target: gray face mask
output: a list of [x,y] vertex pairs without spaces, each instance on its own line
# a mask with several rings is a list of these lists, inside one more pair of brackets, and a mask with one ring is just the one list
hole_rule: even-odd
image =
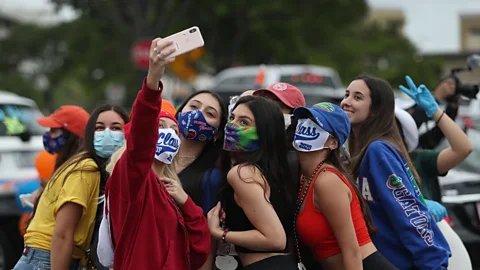
[[287,130],[291,124],[292,120],[291,121],[292,115],[293,114],[283,114],[284,118],[285,128],[285,130]]

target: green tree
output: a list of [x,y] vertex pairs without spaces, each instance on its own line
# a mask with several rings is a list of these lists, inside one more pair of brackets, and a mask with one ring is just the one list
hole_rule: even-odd
[[402,34],[403,21],[393,21],[385,26],[374,23],[364,23],[359,26],[353,27],[339,34],[339,38],[330,43],[326,51],[318,53],[310,59],[310,62],[318,64],[322,63],[333,67],[338,70],[343,79],[347,83],[358,75],[364,73],[376,76],[387,80],[395,89],[401,84],[405,84],[405,75],[410,75],[417,81],[421,82],[427,85],[433,85],[438,82],[441,71],[441,60],[434,58],[424,59],[418,55],[418,49]]
[[[126,104],[131,104],[146,71],[136,71],[130,59],[130,50],[133,43],[139,39],[165,36],[194,25],[199,26],[205,39],[206,54],[201,62],[217,71],[235,64],[298,64],[307,63],[331,66],[337,69],[346,81],[360,73],[367,72],[385,78],[394,85],[403,82],[403,75],[408,74],[416,78],[420,76],[429,81],[435,76],[432,67],[436,67],[436,61],[416,62],[416,48],[398,32],[399,26],[392,25],[389,29],[363,23],[368,10],[365,0],[336,0],[302,1],[280,0],[274,2],[245,0],[224,2],[211,0],[198,1],[190,0],[141,0],[131,1],[109,0],[51,0],[60,7],[67,4],[81,13],[77,20],[48,28],[23,25],[13,27],[8,38],[0,42],[0,51],[7,56],[0,59],[0,88],[11,78],[18,78],[23,90],[12,89],[22,94],[33,90],[35,99],[41,99],[41,92],[34,91],[33,83],[37,77],[46,76],[51,84],[42,99],[49,110],[64,103],[80,104],[90,109],[103,100],[105,86],[112,82],[125,84],[128,90]],[[38,65],[37,72],[29,77],[15,75],[21,63],[33,59]]]

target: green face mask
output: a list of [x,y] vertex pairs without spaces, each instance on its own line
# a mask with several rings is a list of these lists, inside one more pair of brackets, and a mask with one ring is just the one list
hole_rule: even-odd
[[236,152],[251,152],[259,149],[258,141],[258,137],[256,127],[249,127],[241,126],[228,122],[225,127],[225,137],[223,149],[227,151]]

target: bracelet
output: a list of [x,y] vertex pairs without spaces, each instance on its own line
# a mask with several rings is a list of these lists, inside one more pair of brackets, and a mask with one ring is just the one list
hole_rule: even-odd
[[226,243],[226,239],[224,238],[226,238],[226,234],[227,234],[229,230],[227,227],[223,232],[223,234],[221,240],[223,243]]
[[445,113],[445,111],[443,111],[440,117],[437,119],[436,124],[437,126],[438,124],[444,115]]

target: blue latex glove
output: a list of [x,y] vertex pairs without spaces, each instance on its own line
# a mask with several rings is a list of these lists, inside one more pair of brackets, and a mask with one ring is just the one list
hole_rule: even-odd
[[409,88],[404,87],[403,85],[399,86],[400,90],[401,90],[416,102],[426,113],[430,119],[438,108],[438,104],[433,96],[429,90],[426,86],[422,84],[418,88],[410,77],[406,75],[406,81],[409,87]]
[[434,217],[436,221],[437,222],[441,221],[444,218],[448,217],[448,215],[447,211],[445,207],[439,203],[435,201],[429,200],[425,200],[426,205],[429,210]]

